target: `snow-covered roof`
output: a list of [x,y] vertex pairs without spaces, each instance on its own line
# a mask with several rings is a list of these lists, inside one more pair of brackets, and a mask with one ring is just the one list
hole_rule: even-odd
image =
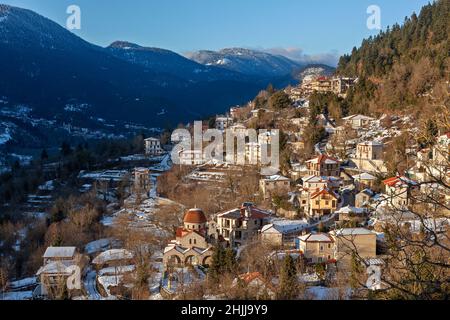
[[75,255],[76,249],[76,247],[48,247],[45,252],[43,256],[43,258],[71,258]]
[[352,213],[357,214],[364,214],[365,212],[365,210],[364,209],[350,206],[346,206],[339,209],[336,213],[344,214],[348,214]]
[[375,235],[375,233],[367,229],[363,228],[344,228],[342,229],[334,230],[330,232],[331,235],[338,236],[346,236],[365,235]]
[[72,271],[67,269],[69,268],[63,263],[59,261],[55,261],[57,262],[52,262],[47,264],[43,266],[37,271],[36,275],[38,276],[42,274],[42,273],[51,274],[63,274],[68,275],[72,274]]
[[367,146],[381,146],[385,145],[383,143],[379,141],[374,140],[372,141],[367,141],[359,143],[358,145]]
[[374,118],[358,114],[359,115],[353,115],[343,118],[343,120],[375,120]]
[[103,238],[105,239],[101,239],[88,243],[85,247],[85,249],[86,253],[90,254],[103,251],[103,250],[107,250],[112,247],[119,245],[119,241],[115,239],[111,238]]
[[358,180],[374,180],[378,179],[374,176],[368,173],[365,172],[357,175],[352,176],[353,179]]
[[310,234],[309,234],[298,237],[301,241],[308,242],[334,242],[334,241],[328,234],[324,233],[312,233]]
[[94,264],[102,264],[111,261],[129,259],[133,259],[133,254],[129,251],[125,249],[112,249],[101,253],[91,262]]
[[290,179],[286,177],[279,175],[271,175],[273,176],[268,176],[262,179],[262,180],[267,181],[290,181]]
[[241,210],[245,209],[249,209],[251,214],[250,217],[254,219],[263,219],[270,218],[272,214],[272,212],[258,208],[252,205],[245,207],[244,205],[240,208],[235,208],[219,214],[217,216],[218,218],[237,219],[241,219],[245,217],[245,215]]
[[329,157],[325,155],[319,155],[321,156],[317,156],[317,157],[310,160],[306,161],[306,163],[319,164],[339,164],[339,161],[335,159]]
[[303,230],[309,226],[308,222],[305,220],[290,220],[280,219],[278,220],[273,220],[271,224],[266,225],[262,228],[261,233],[269,232],[272,229],[280,233],[284,234]]
[[145,141],[158,141],[159,143],[160,140],[156,138],[152,137],[150,137],[144,140]]

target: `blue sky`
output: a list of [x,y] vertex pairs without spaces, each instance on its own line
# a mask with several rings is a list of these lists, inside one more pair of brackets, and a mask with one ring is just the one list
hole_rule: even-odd
[[374,4],[381,8],[381,20],[383,28],[396,22],[401,22],[414,11],[419,12],[421,7],[429,2],[425,0],[318,0],[312,1],[300,0],[108,0],[0,0],[0,2],[33,10],[63,25],[68,17],[66,10],[69,5],[74,4],[80,6],[82,13],[82,29],[74,32],[89,42],[105,46],[116,40],[125,40],[147,46],[161,47],[181,53],[202,49],[216,50],[227,47],[243,47],[259,49],[268,49],[300,59],[315,59],[332,60],[337,56],[350,51],[353,46],[358,46],[364,38],[378,32],[374,30],[369,30],[366,26],[368,15],[366,11],[368,6]]

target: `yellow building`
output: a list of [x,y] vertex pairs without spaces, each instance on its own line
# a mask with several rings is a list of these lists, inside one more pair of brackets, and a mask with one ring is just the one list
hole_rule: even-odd
[[311,218],[320,218],[325,215],[331,214],[336,210],[338,202],[338,196],[334,192],[327,188],[324,188],[320,190],[311,194],[309,202],[309,211],[308,213]]
[[260,180],[260,190],[264,198],[268,199],[275,195],[286,193],[290,191],[290,179],[286,177],[279,175],[271,175],[273,176],[268,176]]
[[297,248],[300,249],[308,263],[318,264],[316,263],[324,263],[334,259],[334,239],[329,235],[325,233],[318,233],[316,234],[309,234],[298,237],[298,244]]
[[345,268],[347,268],[351,265],[352,257],[356,254],[357,258],[363,259],[376,258],[376,246],[377,236],[375,232],[362,228],[343,228],[345,229],[332,230],[329,234],[333,239],[335,244],[335,248],[334,256],[338,263]]

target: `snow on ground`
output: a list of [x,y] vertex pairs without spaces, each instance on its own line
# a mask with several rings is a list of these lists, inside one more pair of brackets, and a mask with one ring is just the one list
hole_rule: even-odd
[[132,272],[135,270],[135,265],[129,265],[125,266],[111,267],[101,269],[98,273],[100,277],[101,276],[107,276],[111,275],[122,274]]
[[54,184],[54,180],[49,180],[51,181],[48,181],[38,187],[39,190],[44,191],[53,191],[55,189]]
[[37,282],[36,277],[28,277],[30,278],[26,278],[10,282],[9,283],[9,287],[14,290],[15,289],[32,286],[36,284]]
[[331,288],[320,286],[314,286],[312,287],[308,287],[306,290],[305,295],[309,298],[313,299],[314,300],[337,300],[341,297],[340,296],[347,300],[350,298],[351,293],[351,289],[347,288],[348,289]]
[[32,156],[25,155],[21,155],[13,153],[9,154],[9,156],[16,158],[18,162],[19,161],[20,164],[25,166],[30,165],[31,162],[33,158]]
[[322,281],[316,273],[306,274],[306,273],[298,276],[298,280],[303,283],[310,284],[318,284]]
[[122,275],[118,275],[116,276],[102,276],[98,277],[98,281],[99,283],[105,290],[109,297],[111,295],[110,288],[119,286],[119,285],[122,281],[123,277]]
[[118,246],[119,245],[119,241],[115,239],[111,238],[103,238],[105,239],[101,239],[88,243],[85,247],[85,251],[87,254],[91,254],[104,251]]
[[198,267],[194,267],[194,271],[189,267],[185,267],[183,268],[176,268],[172,274],[173,277],[170,282],[168,277],[163,278],[161,284],[165,291],[171,293],[175,293],[180,286],[188,286],[193,283],[197,283],[205,279],[205,274]]
[[33,295],[33,292],[31,291],[22,291],[18,292],[8,292],[0,294],[0,300],[31,300]]
[[[115,218],[121,215],[127,215],[132,218],[130,224],[131,227],[149,232],[158,237],[166,237],[172,234],[168,231],[167,227],[161,226],[155,218],[154,214],[161,207],[169,205],[177,205],[177,203],[163,198],[155,197],[151,197],[145,200],[137,207],[134,206],[136,199],[132,196],[125,200],[125,203],[127,207],[116,212],[111,216],[104,217],[101,222],[104,225],[109,226],[113,225]],[[155,189],[152,193],[156,193]]]
[[160,293],[156,293],[158,294],[154,294],[149,297],[149,300],[164,300],[164,299]]
[[4,144],[12,139],[11,135],[10,135],[9,131],[6,131],[0,134],[0,145]]
[[129,172],[130,171],[124,170],[105,170],[101,171],[92,171],[94,172],[81,171],[78,176],[79,179],[90,179],[98,181],[115,181],[117,182],[122,180]]
[[108,263],[112,261],[123,260],[128,260],[133,258],[133,253],[125,249],[113,249],[102,252],[91,262],[94,264],[103,264]]

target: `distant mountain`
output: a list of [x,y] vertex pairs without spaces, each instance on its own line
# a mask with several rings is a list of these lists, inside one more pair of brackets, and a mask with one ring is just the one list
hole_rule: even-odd
[[213,66],[206,66],[201,64],[168,50],[157,48],[144,47],[125,41],[116,41],[107,48],[114,56],[132,63],[137,64],[152,70],[172,74],[187,80],[194,81],[207,81],[230,80],[240,80],[247,81],[252,79],[240,73]]
[[[76,134],[80,137],[106,137],[110,134],[119,136],[131,127],[130,132],[142,128],[164,128],[226,111],[230,106],[247,102],[270,83],[279,88],[298,82],[297,75],[305,66],[281,56],[245,49],[225,49],[215,53],[203,51],[195,55],[192,60],[168,50],[144,47],[124,41],[118,41],[105,48],[91,44],[75,35],[56,23],[32,11],[6,5],[0,5],[0,138],[0,148],[12,147],[16,144],[26,145],[26,149],[52,143],[57,137],[62,138],[64,134]],[[26,110],[26,117],[17,110]]]
[[0,97],[5,97],[10,106],[15,104],[27,105],[35,116],[68,120],[73,113],[68,113],[66,109],[67,105],[86,105],[81,114],[86,117],[100,117],[111,120],[136,121],[147,125],[164,127],[192,120],[223,111],[231,105],[246,102],[273,79],[258,79],[220,68],[206,67],[167,50],[143,48],[123,42],[114,44],[107,48],[102,48],[87,42],[50,20],[31,11],[6,5],[0,5]]
[[189,58],[201,64],[208,66],[216,66],[221,68],[259,77],[281,77],[291,75],[305,66],[283,56],[270,54],[270,53],[247,49],[239,48],[229,48],[218,51],[200,51],[189,54]]

